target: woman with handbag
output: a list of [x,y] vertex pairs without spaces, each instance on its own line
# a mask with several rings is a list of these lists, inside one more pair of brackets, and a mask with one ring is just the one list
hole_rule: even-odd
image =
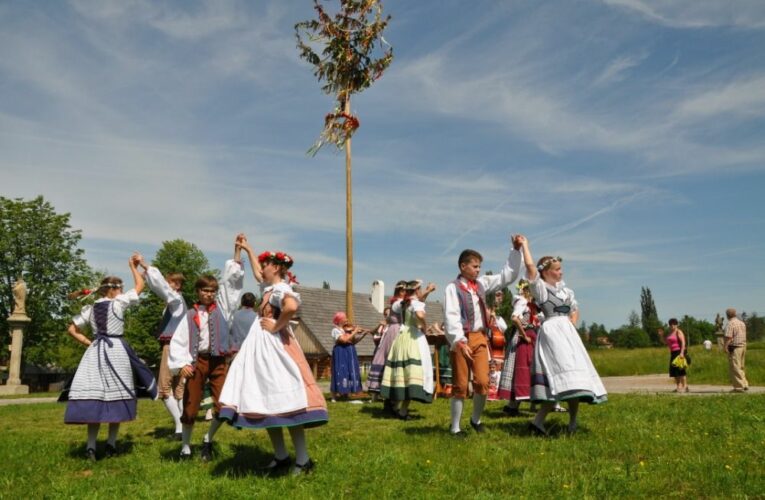
[[[687,381],[687,367],[690,363],[687,357],[687,343],[685,335],[679,327],[677,319],[671,318],[668,323],[670,328],[670,333],[664,340],[670,351],[669,376],[674,378],[676,383],[676,389],[673,391],[680,393],[685,392],[689,392]],[[660,331],[660,336],[663,337],[663,331]]]

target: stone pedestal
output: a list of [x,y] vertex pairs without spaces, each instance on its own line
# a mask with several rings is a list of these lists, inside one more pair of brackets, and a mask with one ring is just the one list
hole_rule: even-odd
[[29,387],[21,384],[20,374],[23,339],[23,334],[27,324],[31,322],[30,318],[23,314],[18,314],[14,313],[8,319],[9,326],[12,333],[11,356],[9,368],[9,376],[6,385],[0,386],[0,395],[29,394]]

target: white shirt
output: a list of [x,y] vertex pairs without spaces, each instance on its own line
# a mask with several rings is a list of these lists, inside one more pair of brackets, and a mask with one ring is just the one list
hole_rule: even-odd
[[335,342],[345,333],[342,329],[336,327],[334,327],[331,333],[332,337]]
[[[445,335],[452,348],[455,349],[458,342],[466,340],[462,325],[458,292],[455,284],[451,282],[445,288]],[[481,276],[476,280],[483,286],[485,294],[489,294],[507,286],[516,280],[523,265],[523,260],[520,251],[511,249],[507,260],[499,274]],[[469,292],[473,301],[475,316],[472,331],[477,331],[484,327],[483,320],[479,305],[477,294],[471,290]]]
[[181,322],[185,322],[186,318],[187,310],[185,302],[181,294],[170,287],[166,280],[159,270],[155,266],[151,266],[147,269],[146,276],[146,281],[149,287],[166,305],[166,309],[170,311],[171,317],[169,324],[164,329],[169,332],[175,332],[178,328]]

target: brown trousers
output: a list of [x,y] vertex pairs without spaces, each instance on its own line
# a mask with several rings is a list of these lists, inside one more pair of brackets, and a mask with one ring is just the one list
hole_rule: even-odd
[[473,359],[472,361],[467,361],[459,348],[450,352],[452,367],[452,397],[463,399],[468,395],[468,375],[470,370],[472,370],[473,378],[472,382],[473,386],[473,391],[478,394],[487,395],[489,388],[489,367],[490,355],[487,337],[483,332],[469,332],[467,335],[467,340]]
[[172,395],[175,399],[179,400],[183,399],[185,384],[185,379],[180,375],[173,376],[168,366],[169,350],[170,345],[167,343],[162,346],[162,355],[159,369],[158,380],[158,398],[165,399]]
[[193,376],[187,380],[184,395],[184,409],[181,418],[181,423],[186,424],[193,425],[201,404],[205,383],[209,381],[214,402],[215,414],[219,414],[220,408],[219,397],[224,384],[228,368],[227,357],[203,355],[198,355],[196,365]]

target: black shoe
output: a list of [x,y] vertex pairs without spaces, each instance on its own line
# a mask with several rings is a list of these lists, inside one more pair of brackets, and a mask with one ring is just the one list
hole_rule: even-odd
[[403,414],[399,412],[395,412],[395,416],[400,420],[407,421],[411,420],[413,418],[407,413],[408,414]]
[[528,427],[532,434],[539,436],[548,436],[548,435],[547,431],[539,427],[532,422],[530,422]]
[[170,438],[171,440],[176,441],[182,441],[182,432],[175,432]]
[[513,417],[519,416],[519,409],[508,406],[504,406],[502,410],[506,415]]
[[471,418],[470,420],[470,424],[473,429],[478,433],[484,433],[485,431],[484,425],[481,423],[474,423]]
[[179,458],[181,461],[185,461],[190,460],[192,455],[191,455],[190,451],[189,453],[185,453],[181,452]]
[[111,445],[107,443],[106,446],[105,450],[105,454],[107,458],[110,458],[117,455],[117,451],[116,446]]
[[290,466],[292,462],[289,455],[283,459],[279,459],[274,456],[271,462],[266,466],[261,469],[265,472],[273,472],[277,471],[282,470]]
[[87,461],[94,462],[96,461],[96,453],[95,449],[89,447],[86,451],[86,455],[85,457]]
[[203,442],[201,450],[200,457],[203,462],[209,462],[212,458],[212,442]]
[[450,431],[450,435],[455,438],[461,439],[465,439],[467,436],[467,435],[464,431],[460,430],[461,431],[454,432]]
[[315,467],[315,463],[309,458],[305,464],[301,465],[296,463],[291,474],[295,476],[306,474],[309,474]]

